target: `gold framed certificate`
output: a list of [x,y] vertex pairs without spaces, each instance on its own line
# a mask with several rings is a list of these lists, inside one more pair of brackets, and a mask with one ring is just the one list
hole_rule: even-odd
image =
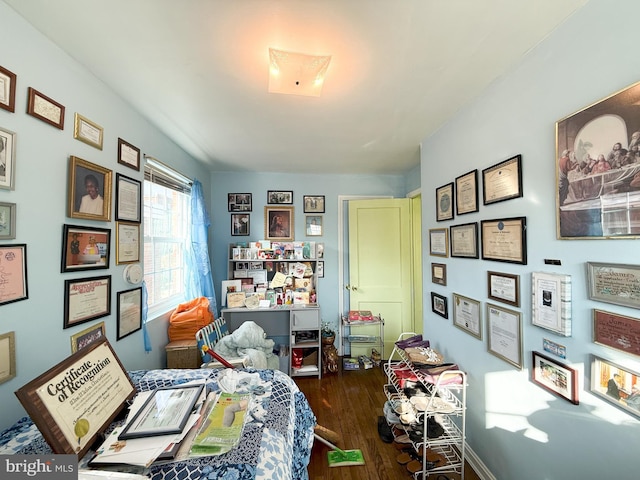
[[521,264],[527,265],[526,236],[526,217],[515,217],[506,219],[486,220],[481,221],[482,259]]

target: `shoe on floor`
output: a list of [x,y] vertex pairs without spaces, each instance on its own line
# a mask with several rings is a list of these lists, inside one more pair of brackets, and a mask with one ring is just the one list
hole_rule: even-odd
[[380,437],[383,442],[387,443],[391,443],[394,439],[393,434],[390,427],[387,422],[385,416],[378,416],[378,432]]

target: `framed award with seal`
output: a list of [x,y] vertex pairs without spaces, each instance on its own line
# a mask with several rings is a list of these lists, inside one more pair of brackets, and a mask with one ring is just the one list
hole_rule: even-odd
[[453,181],[436,189],[436,220],[441,221],[452,220],[454,217],[453,207],[454,203],[453,198],[454,186]]

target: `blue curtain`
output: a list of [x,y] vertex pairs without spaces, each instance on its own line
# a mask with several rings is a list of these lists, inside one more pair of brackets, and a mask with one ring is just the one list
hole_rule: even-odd
[[210,305],[210,310],[215,318],[217,318],[217,304],[213,284],[208,247],[208,229],[211,224],[202,193],[202,185],[198,180],[194,179],[191,192],[191,247],[188,252],[186,261],[187,267],[187,277],[186,288],[187,300],[203,296],[208,298]]
[[149,335],[147,329],[148,305],[148,293],[145,280],[142,283],[142,313],[141,311],[142,319],[143,336],[145,352],[152,352],[152,347]]

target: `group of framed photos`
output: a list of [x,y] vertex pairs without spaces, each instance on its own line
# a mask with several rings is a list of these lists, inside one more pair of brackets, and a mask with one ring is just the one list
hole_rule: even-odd
[[[265,240],[282,241],[292,241],[294,237],[294,218],[293,191],[273,190],[267,190],[267,203],[264,208],[264,236]],[[231,236],[250,236],[250,212],[252,212],[252,193],[228,193],[228,210],[231,214]],[[303,200],[304,213],[309,215],[305,215],[305,232],[307,236],[323,236],[323,215],[317,215],[325,212],[325,195],[304,195]]]
[[[142,222],[142,182],[116,172],[114,187],[112,170],[75,156],[69,156],[66,215],[70,218],[110,223],[112,217],[112,188],[115,193],[116,246],[115,257],[116,264],[140,263],[140,226]],[[61,263],[61,273],[108,269],[111,257],[111,229],[105,228],[63,224]],[[63,328],[70,328],[111,314],[111,274],[91,277],[64,280],[64,309]],[[1,244],[0,249],[0,268],[4,285],[0,292],[0,305],[28,299],[27,244]],[[142,328],[142,287],[118,292],[117,340],[121,339]],[[28,87],[26,114],[59,130],[65,130],[65,106],[32,87]],[[16,190],[16,167],[19,160],[16,155],[16,133],[0,127],[0,189]],[[104,128],[76,111],[74,118],[73,138],[102,151],[104,142]],[[0,364],[7,367],[0,368],[0,383],[15,377],[15,332],[0,334]],[[16,74],[0,65],[0,108],[12,113],[16,112]],[[17,238],[18,217],[16,203],[0,202],[0,242]],[[71,353],[106,338],[104,321],[71,336]],[[141,150],[128,142],[118,137],[117,163],[139,172],[141,168]]]

